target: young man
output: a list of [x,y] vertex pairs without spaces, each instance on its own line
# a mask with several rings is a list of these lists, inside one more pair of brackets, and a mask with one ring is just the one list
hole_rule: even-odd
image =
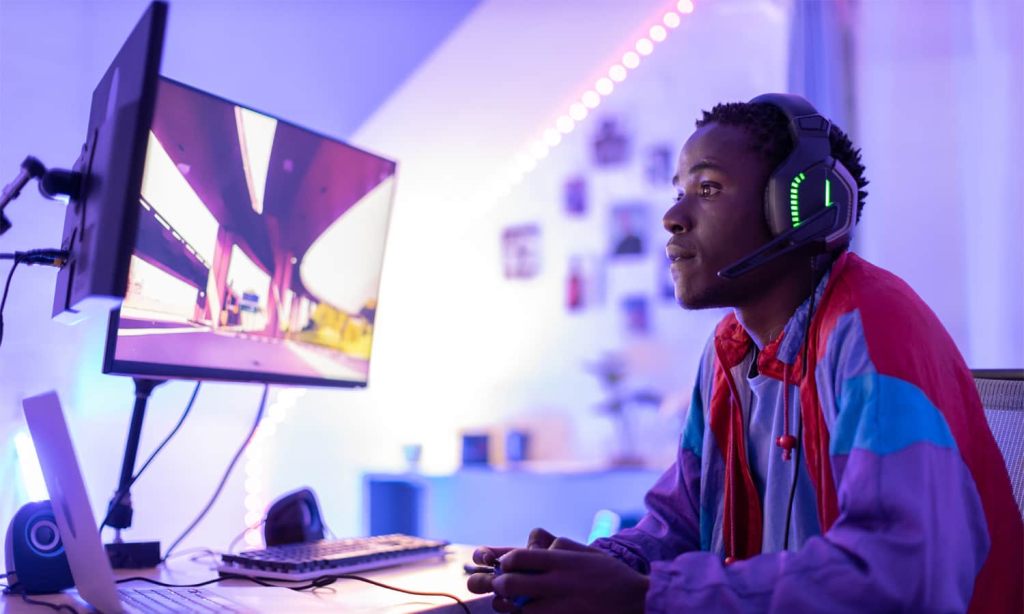
[[[474,593],[494,592],[497,611],[574,612],[811,611],[1024,612],[1024,531],[1002,458],[989,431],[970,374],[955,345],[932,312],[902,280],[847,251],[853,211],[846,231],[803,241],[819,218],[801,219],[802,175],[782,178],[792,191],[791,251],[753,264],[749,256],[781,242],[778,216],[766,202],[780,175],[812,146],[793,109],[813,109],[801,98],[771,95],[746,103],[721,104],[705,114],[683,148],[674,182],[679,196],[664,218],[676,297],[683,308],[732,307],[704,351],[676,462],[647,493],[647,513],[638,525],[586,547],[535,529],[525,549],[481,548],[473,555],[477,563],[491,566],[500,558],[501,575],[475,573],[467,582]],[[866,193],[860,155],[843,132],[822,120],[823,165],[843,174],[828,177],[846,185],[858,220]],[[817,209],[830,209],[837,186],[826,180]]]

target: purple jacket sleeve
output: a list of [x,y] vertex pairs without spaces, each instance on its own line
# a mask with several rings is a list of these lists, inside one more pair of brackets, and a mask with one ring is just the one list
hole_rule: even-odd
[[699,549],[698,524],[695,501],[686,487],[686,478],[678,460],[659,479],[645,497],[647,512],[637,526],[625,529],[610,538],[596,540],[592,545],[609,553],[641,573],[650,573],[650,561],[670,559],[681,553]]
[[843,382],[829,451],[837,480],[839,517],[827,533],[808,539],[797,551],[764,554],[726,566],[717,553],[691,552],[651,562],[647,613],[694,611],[739,612],[805,611],[854,612],[873,611],[966,612],[976,577],[987,555],[990,544],[980,498],[943,417],[914,385],[875,373],[867,373]]

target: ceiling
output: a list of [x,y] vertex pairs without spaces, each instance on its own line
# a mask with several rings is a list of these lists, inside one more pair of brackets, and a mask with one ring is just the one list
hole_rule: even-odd
[[[231,2],[224,0],[173,0],[170,5],[161,74],[262,111],[312,127],[345,140],[438,48],[478,6],[482,0],[254,0]],[[102,7],[91,5],[86,18],[102,18]]]

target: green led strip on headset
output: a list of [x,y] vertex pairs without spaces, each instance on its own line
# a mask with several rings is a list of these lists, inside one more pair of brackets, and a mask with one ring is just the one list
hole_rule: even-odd
[[799,208],[799,187],[805,178],[805,174],[802,172],[794,178],[791,183],[790,200],[791,215],[793,228],[799,227],[801,222]]

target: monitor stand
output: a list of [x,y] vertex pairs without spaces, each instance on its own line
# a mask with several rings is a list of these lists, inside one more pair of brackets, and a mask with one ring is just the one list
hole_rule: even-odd
[[149,397],[153,389],[165,381],[140,378],[133,378],[135,385],[135,401],[121,471],[119,485],[109,504],[104,524],[115,529],[115,537],[113,543],[104,545],[113,568],[139,568],[154,567],[160,563],[160,547],[158,541],[142,542],[126,542],[122,540],[121,531],[130,527],[133,513],[131,501],[130,488],[134,481],[133,476],[144,414]]

